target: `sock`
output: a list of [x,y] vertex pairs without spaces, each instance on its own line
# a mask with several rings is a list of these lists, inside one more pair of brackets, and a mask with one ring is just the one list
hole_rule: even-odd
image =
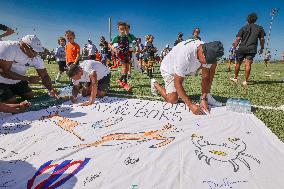
[[124,83],[127,83],[127,74],[125,74],[124,77]]
[[58,73],[56,77],[56,81],[59,81],[61,77],[61,73]]

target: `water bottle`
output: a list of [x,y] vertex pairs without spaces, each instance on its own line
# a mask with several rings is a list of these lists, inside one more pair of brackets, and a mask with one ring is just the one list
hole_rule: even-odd
[[226,103],[226,110],[228,111],[232,111],[232,105],[233,99],[231,98],[229,98]]
[[246,110],[245,108],[245,113],[250,114],[251,112],[251,102],[248,100],[246,100],[245,104]]
[[247,101],[248,100],[240,99],[239,104],[239,112],[242,113],[246,113],[246,109]]

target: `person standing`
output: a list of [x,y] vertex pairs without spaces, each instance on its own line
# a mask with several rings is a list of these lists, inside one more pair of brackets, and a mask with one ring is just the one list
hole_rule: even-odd
[[180,32],[178,33],[178,37],[174,44],[175,47],[178,43],[179,43],[183,41],[183,34],[184,33]]
[[231,81],[238,82],[238,76],[242,62],[244,61],[245,65],[245,81],[242,82],[243,86],[247,86],[249,79],[251,71],[251,67],[254,58],[257,53],[258,39],[260,42],[260,47],[259,54],[262,54],[264,49],[265,38],[266,34],[262,26],[255,24],[258,18],[256,13],[253,13],[248,15],[247,20],[247,24],[240,29],[237,35],[234,43],[233,50],[235,50],[238,46],[240,47],[236,50],[236,54],[237,62],[235,68],[235,73],[234,78],[230,78]]
[[91,39],[88,39],[87,49],[88,53],[88,59],[91,60],[96,60],[96,54],[97,50],[96,46],[92,43]]
[[58,45],[59,45],[56,49],[55,53],[55,57],[59,67],[58,66],[59,70],[59,71],[56,77],[55,82],[56,83],[60,82],[60,79],[63,72],[67,70],[66,63],[66,55],[65,51],[66,39],[64,37],[60,37],[58,40]]

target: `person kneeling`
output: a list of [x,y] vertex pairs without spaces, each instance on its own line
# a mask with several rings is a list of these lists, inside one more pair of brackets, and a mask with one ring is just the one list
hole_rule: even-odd
[[[160,71],[165,83],[165,88],[163,87],[154,79],[151,80],[151,90],[154,95],[157,90],[167,102],[173,104],[178,102],[178,98],[179,96],[194,114],[204,114],[205,112],[209,112],[208,104],[212,106],[222,106],[222,104],[214,99],[211,94],[211,88],[217,64],[217,59],[224,55],[224,50],[223,46],[221,42],[217,41],[206,43],[197,39],[189,39],[189,40],[180,42],[167,54],[161,63]],[[202,92],[200,100],[201,100],[200,106],[193,103],[187,94],[183,86],[184,80],[187,75],[195,75],[201,67],[202,71],[202,79],[201,86]]]
[[109,69],[104,65],[101,62],[92,60],[84,60],[80,65],[72,64],[67,72],[67,74],[73,81],[73,87],[71,101],[74,103],[80,90],[80,84],[83,84],[82,95],[83,97],[91,95],[90,96],[88,101],[80,105],[85,106],[86,106],[90,105],[94,103],[96,97],[102,97],[106,95],[109,90],[110,84],[110,80],[111,74]]

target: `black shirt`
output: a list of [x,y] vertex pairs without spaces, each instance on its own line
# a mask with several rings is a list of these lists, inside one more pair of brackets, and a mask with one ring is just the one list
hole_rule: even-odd
[[2,24],[0,24],[0,30],[6,31],[8,28],[8,27]]
[[266,34],[264,30],[261,26],[254,24],[247,24],[247,25],[242,27],[239,31],[237,35],[237,37],[240,37],[241,39],[241,44],[240,42],[239,47],[240,51],[242,48],[242,52],[249,53],[257,53],[258,39],[264,38],[264,37]]

